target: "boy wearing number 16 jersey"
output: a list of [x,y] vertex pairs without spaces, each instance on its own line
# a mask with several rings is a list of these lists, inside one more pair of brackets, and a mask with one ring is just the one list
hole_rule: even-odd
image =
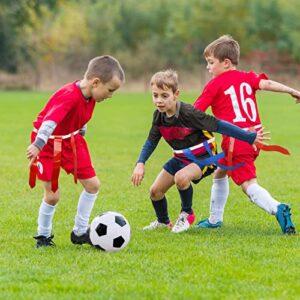
[[[244,72],[236,69],[238,64],[240,51],[238,42],[228,35],[224,35],[207,46],[204,52],[204,56],[207,62],[207,69],[213,78],[205,87],[203,93],[199,96],[194,105],[198,110],[205,111],[210,105],[214,115],[219,119],[227,121],[240,127],[246,130],[254,129],[258,130],[262,128],[255,96],[256,90],[264,90],[278,92],[287,93],[296,98],[296,103],[300,103],[300,92],[280,83],[268,79],[265,74],[257,74],[253,72]],[[280,203],[271,196],[268,191],[259,185],[256,178],[256,174],[255,161],[259,154],[259,150],[277,151],[287,154],[286,149],[275,145],[267,147],[263,146],[255,150],[245,142],[223,135],[222,146],[226,156],[219,162],[225,165],[230,166],[244,163],[241,167],[228,172],[234,182],[241,187],[243,191],[250,199],[254,203],[269,213],[275,215],[284,235],[295,233],[295,228],[291,220],[290,207],[286,204]],[[224,209],[229,193],[229,187],[227,174],[226,170],[219,168],[215,171],[211,195],[210,217],[199,222],[196,226],[198,228],[216,228],[222,226]]]

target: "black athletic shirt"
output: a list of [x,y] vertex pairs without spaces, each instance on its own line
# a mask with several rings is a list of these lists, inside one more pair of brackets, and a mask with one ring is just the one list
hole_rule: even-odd
[[149,133],[148,139],[156,144],[158,143],[162,136],[170,146],[175,150],[180,150],[194,146],[213,137],[212,131],[215,132],[218,128],[217,120],[216,118],[196,109],[192,105],[183,102],[177,101],[176,114],[170,118],[164,113],[162,113],[157,110],[154,112],[152,126]]

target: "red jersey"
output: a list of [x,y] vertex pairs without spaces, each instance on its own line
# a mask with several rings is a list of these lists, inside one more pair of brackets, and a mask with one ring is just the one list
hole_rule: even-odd
[[53,94],[44,108],[39,114],[33,124],[36,129],[39,129],[42,123],[42,122],[50,120],[55,122],[57,125],[52,135],[65,135],[73,132],[77,130],[82,128],[91,118],[94,110],[95,104],[95,100],[92,98],[87,100],[83,95],[80,89],[77,85],[77,80],[64,86],[57,91]]
[[[210,106],[211,106],[213,114],[219,119],[227,121],[242,128],[257,127],[261,124],[255,95],[257,90],[259,89],[259,83],[261,79],[268,79],[265,74],[257,74],[253,72],[245,72],[236,70],[232,70],[223,73],[210,81],[205,87],[203,93],[199,96],[194,105],[197,109],[204,111]],[[244,142],[236,140],[234,152],[238,151],[239,154],[246,153],[253,150],[252,146]],[[227,150],[228,149],[229,137],[223,135],[222,149]]]

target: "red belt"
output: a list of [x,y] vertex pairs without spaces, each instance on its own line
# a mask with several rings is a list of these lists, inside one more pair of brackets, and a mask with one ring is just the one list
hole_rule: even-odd
[[[65,139],[70,138],[73,155],[74,165],[74,182],[77,183],[77,166],[78,168],[77,156],[76,145],[74,135],[75,135],[80,131],[76,131],[70,134],[61,136],[57,135],[51,136],[49,138],[54,140],[54,146],[53,165],[53,169],[51,181],[51,191],[56,192],[58,188],[58,181],[60,170],[61,160],[62,144],[62,140]],[[31,188],[35,187],[36,183],[37,165],[37,159],[35,159],[30,168],[29,181],[29,185]],[[36,128],[33,132],[37,132]]]
[[[258,149],[265,151],[273,151],[278,152],[285,155],[290,155],[290,152],[285,148],[279,145],[266,145],[258,143],[256,145]],[[229,143],[229,147],[227,156],[228,166],[232,166],[232,159],[234,146],[235,138],[231,137],[230,138]],[[232,173],[233,172],[229,170],[228,172],[227,170],[227,175],[230,177]]]

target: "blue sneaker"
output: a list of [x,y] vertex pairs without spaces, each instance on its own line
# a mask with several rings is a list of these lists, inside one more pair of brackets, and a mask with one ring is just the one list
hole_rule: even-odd
[[194,225],[194,228],[200,229],[201,228],[213,228],[211,229],[220,228],[222,226],[223,222],[219,221],[218,222],[214,224],[210,223],[208,218],[206,219],[204,219],[200,221]]
[[290,207],[286,204],[282,204],[278,205],[278,210],[276,216],[276,218],[280,226],[283,233],[284,234],[288,234],[288,235],[297,233],[296,232],[295,227],[291,219]]

